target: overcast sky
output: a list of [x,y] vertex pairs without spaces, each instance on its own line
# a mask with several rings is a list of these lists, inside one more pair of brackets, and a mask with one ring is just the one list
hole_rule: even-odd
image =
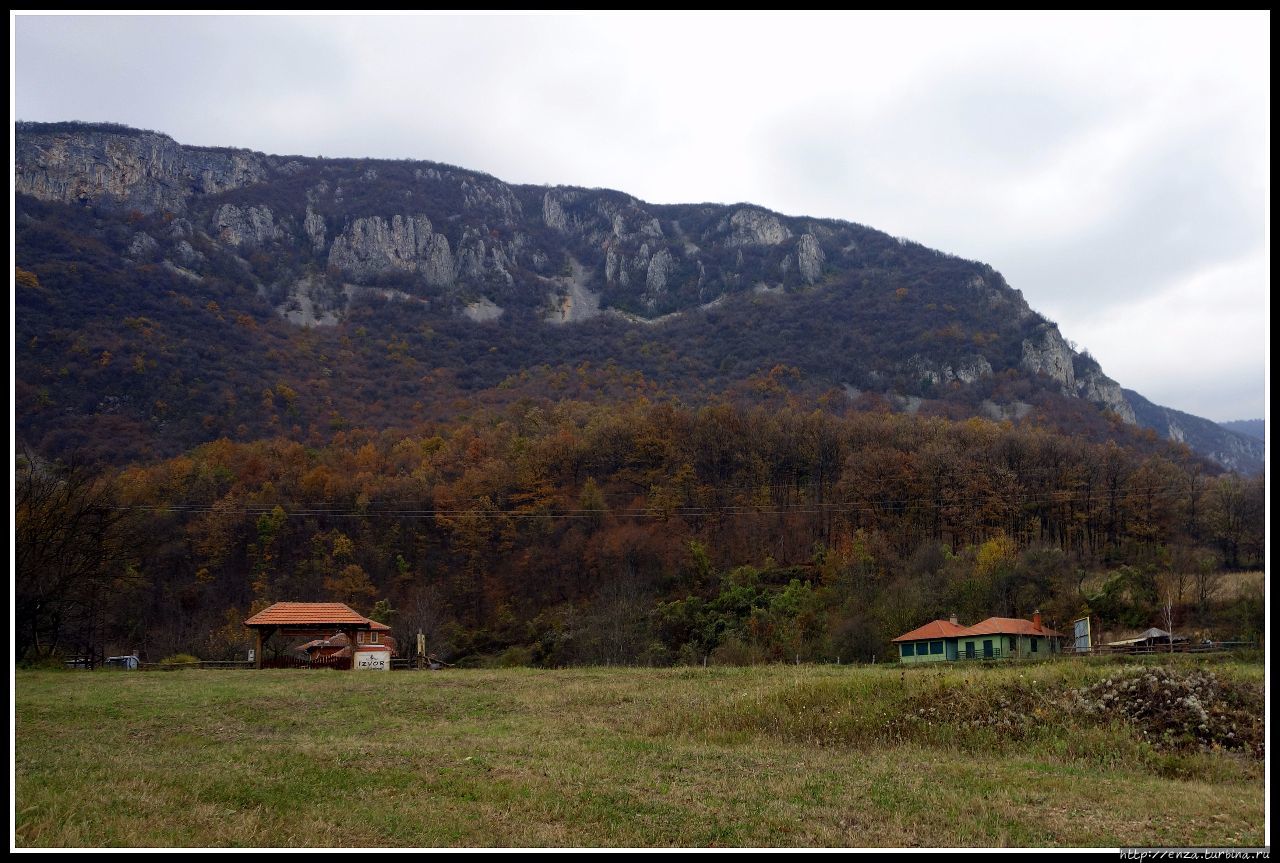
[[1160,403],[1218,420],[1263,416],[1269,332],[1269,12],[1236,14],[1034,14],[658,15],[298,18],[18,16],[14,22],[13,112],[16,119],[110,121],[166,132],[182,143],[246,147],[270,153],[431,159],[485,171],[507,181],[617,188],[653,203],[750,201],[784,213],[848,219],[991,265],[1121,383]]

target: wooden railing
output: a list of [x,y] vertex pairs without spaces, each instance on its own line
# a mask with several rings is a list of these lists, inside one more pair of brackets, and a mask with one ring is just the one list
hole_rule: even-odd
[[989,655],[979,648],[971,655],[962,650],[958,651],[957,656],[957,661],[992,660],[996,659],[1009,658],[1007,652],[1003,652],[1001,648],[993,646],[992,651]]

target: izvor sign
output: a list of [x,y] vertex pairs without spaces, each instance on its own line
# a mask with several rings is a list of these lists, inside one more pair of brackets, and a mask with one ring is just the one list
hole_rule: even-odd
[[354,668],[358,670],[390,670],[391,664],[391,654],[389,650],[361,650],[356,653]]

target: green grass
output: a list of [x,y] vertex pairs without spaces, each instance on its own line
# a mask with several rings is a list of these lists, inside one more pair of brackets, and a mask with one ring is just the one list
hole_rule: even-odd
[[[1047,707],[1038,697],[1094,683],[1123,667],[1113,662],[1066,661],[1036,665],[921,669],[782,666],[743,668],[528,670],[368,673],[286,671],[20,672],[16,673],[15,842],[20,846],[1076,846],[1261,845],[1264,827],[1262,762],[1235,753],[1160,750],[1127,725],[1092,725]],[[1043,713],[1013,732],[971,723],[983,705],[1018,696],[1019,710]],[[1220,661],[1209,667],[1222,678],[1244,687],[1262,687],[1262,665]],[[906,711],[933,703],[948,707],[936,718],[905,720]]]

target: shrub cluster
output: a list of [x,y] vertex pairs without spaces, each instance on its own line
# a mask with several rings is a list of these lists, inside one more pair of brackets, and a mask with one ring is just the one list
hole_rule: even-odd
[[1095,684],[1070,691],[1064,706],[1083,715],[1110,721],[1119,720],[1135,725],[1143,736],[1154,744],[1169,748],[1202,748],[1243,751],[1259,759],[1264,755],[1263,696],[1260,688],[1220,678],[1210,671],[1154,667],[1119,673]]

